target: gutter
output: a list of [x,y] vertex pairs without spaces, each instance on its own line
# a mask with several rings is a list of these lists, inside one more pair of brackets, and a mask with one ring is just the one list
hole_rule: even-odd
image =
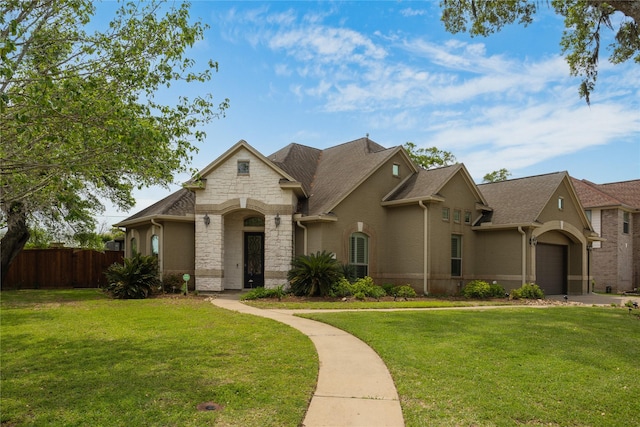
[[151,223],[155,226],[156,226],[160,229],[159,244],[159,251],[158,255],[159,259],[158,261],[159,267],[159,275],[161,280],[162,280],[164,255],[164,229],[162,224],[158,223],[155,219],[151,218]]
[[308,250],[307,235],[307,227],[301,224],[301,222],[298,218],[296,221],[297,226],[303,229],[303,255],[307,255]]
[[423,246],[424,244],[423,253],[423,291],[424,295],[429,295],[429,285],[428,281],[429,271],[429,242],[428,227],[429,211],[428,206],[425,205],[422,200],[419,200],[418,203],[420,207],[424,210],[424,227]]
[[517,229],[519,233],[520,233],[522,237],[521,241],[523,242],[521,243],[522,249],[522,255],[521,266],[522,274],[521,285],[524,285],[526,282],[526,248],[527,240],[525,231],[522,228],[522,226],[518,226]]

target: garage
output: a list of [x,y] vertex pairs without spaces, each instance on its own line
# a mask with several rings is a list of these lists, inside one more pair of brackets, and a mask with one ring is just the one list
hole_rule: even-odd
[[567,246],[562,245],[542,244],[538,244],[536,248],[536,284],[544,291],[545,295],[556,295],[566,293],[566,284]]

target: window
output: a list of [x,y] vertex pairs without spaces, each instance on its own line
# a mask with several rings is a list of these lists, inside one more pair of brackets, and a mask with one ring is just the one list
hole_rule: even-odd
[[130,243],[131,250],[131,254],[133,255],[137,253],[137,244],[135,236],[134,238],[131,238]]
[[399,177],[400,175],[400,165],[398,164],[393,164],[392,169],[392,173],[394,177]]
[[354,266],[356,275],[358,278],[362,278],[368,275],[368,236],[359,232],[351,235],[350,240],[349,264]]
[[461,219],[461,211],[459,210],[454,210],[453,217],[455,223],[460,223]]
[[238,175],[249,175],[250,169],[250,162],[247,160],[238,160],[237,165],[237,171]]
[[159,255],[159,239],[158,235],[153,234],[151,238],[151,249],[152,255],[157,256]]
[[442,220],[445,221],[449,221],[449,217],[450,213],[449,208],[442,208]]
[[265,223],[264,218],[260,217],[249,217],[244,220],[244,226],[247,227],[264,227]]
[[590,221],[588,222],[592,222],[592,211],[590,210],[585,210],[585,214],[587,218]]
[[559,210],[563,210],[564,208],[564,199],[563,197],[559,197],[558,200],[558,208]]
[[464,220],[465,224],[471,224],[471,212],[469,211],[465,211],[464,216]]
[[629,225],[630,219],[629,212],[623,212],[623,232],[624,234],[628,234],[629,232]]
[[462,236],[460,235],[451,235],[451,276],[458,277],[462,276],[462,270],[461,266],[462,262],[462,254],[461,250]]

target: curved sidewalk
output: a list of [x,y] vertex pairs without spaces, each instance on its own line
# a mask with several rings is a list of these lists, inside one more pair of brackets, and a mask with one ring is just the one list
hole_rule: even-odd
[[306,427],[353,427],[357,426],[368,427],[404,427],[404,421],[397,392],[389,371],[381,359],[372,349],[359,339],[337,328],[315,321],[294,316],[291,312],[259,309],[245,305],[238,300],[238,295],[223,294],[212,299],[212,303],[222,308],[248,314],[269,318],[291,326],[310,337],[316,348],[319,359],[319,371],[317,385],[302,425]]

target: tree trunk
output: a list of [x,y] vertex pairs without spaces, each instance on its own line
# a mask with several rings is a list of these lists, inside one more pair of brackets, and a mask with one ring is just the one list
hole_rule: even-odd
[[10,265],[15,258],[23,249],[30,236],[26,221],[26,213],[22,203],[13,203],[7,211],[7,222],[8,228],[6,233],[2,238],[0,244],[0,259],[1,263],[0,267],[1,281],[4,281]]

